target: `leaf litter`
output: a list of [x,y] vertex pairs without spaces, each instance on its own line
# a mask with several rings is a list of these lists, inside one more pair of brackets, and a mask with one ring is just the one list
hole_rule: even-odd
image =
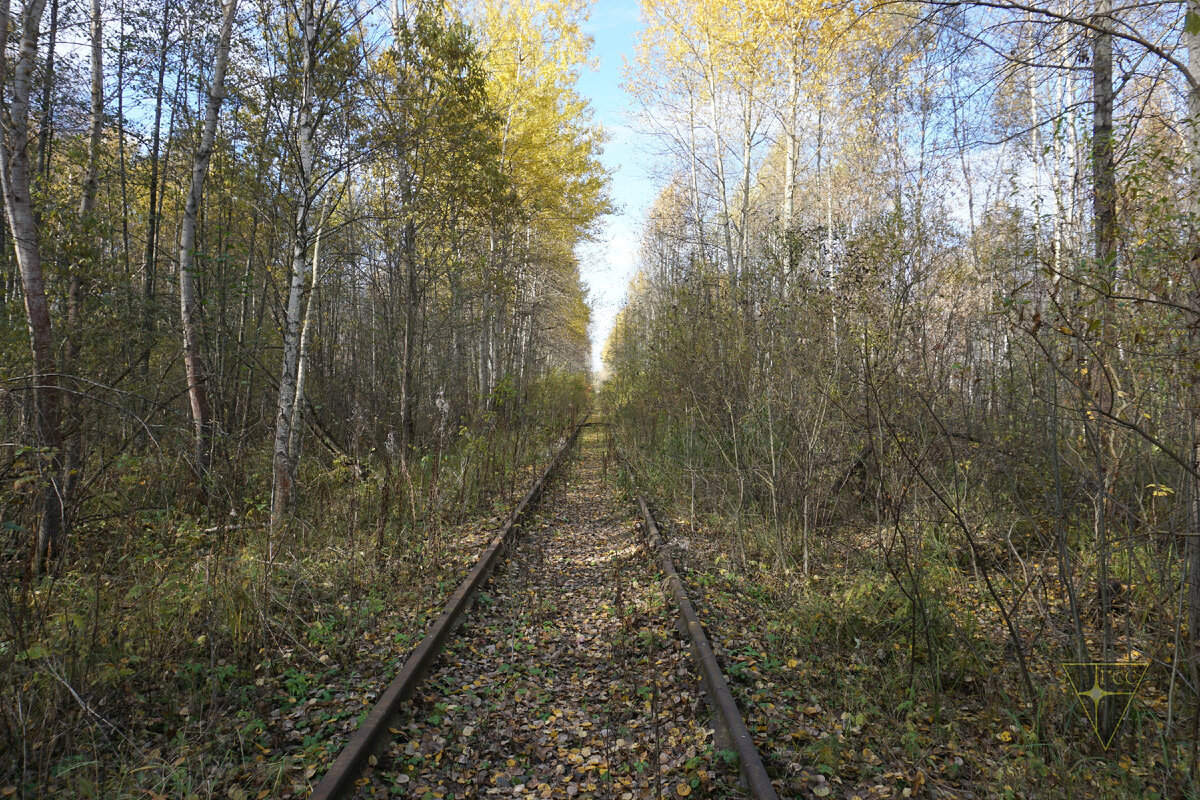
[[667,604],[629,506],[616,500],[603,479],[598,434],[588,432],[581,440],[581,454],[554,483],[517,544],[481,594],[436,667],[393,722],[393,737],[360,780],[357,797],[467,798],[472,797],[586,798],[743,797],[712,731],[689,650],[673,625],[674,610]]

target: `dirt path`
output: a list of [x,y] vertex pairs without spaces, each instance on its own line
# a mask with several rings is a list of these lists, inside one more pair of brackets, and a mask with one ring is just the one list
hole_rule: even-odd
[[716,751],[691,657],[676,631],[630,507],[615,498],[603,475],[603,433],[588,428],[581,438],[579,456],[555,482],[516,548],[478,599],[475,608],[416,697],[402,712],[393,730],[397,737],[364,777],[359,796],[462,798],[485,796],[571,798],[740,797]]

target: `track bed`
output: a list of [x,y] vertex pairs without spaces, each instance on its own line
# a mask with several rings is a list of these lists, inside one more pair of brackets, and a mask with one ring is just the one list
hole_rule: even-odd
[[645,550],[634,507],[616,499],[604,480],[603,434],[591,427],[582,434],[578,454],[555,481],[534,517],[413,699],[405,703],[392,727],[393,737],[360,779],[355,796],[468,798],[488,795],[557,798],[735,797],[741,795],[715,746],[693,661],[675,626],[650,555]]

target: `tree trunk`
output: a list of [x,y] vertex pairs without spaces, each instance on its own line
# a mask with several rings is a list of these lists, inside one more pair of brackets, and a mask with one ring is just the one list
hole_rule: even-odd
[[59,11],[60,5],[59,0],[54,0],[51,4],[50,23],[48,33],[48,46],[44,69],[42,92],[42,116],[39,135],[37,173],[43,183],[48,183],[51,169],[51,151],[53,143],[53,112],[56,57],[57,47]]
[[1093,63],[1093,96],[1094,104],[1093,127],[1093,206],[1097,266],[1111,275],[1115,259],[1117,238],[1115,170],[1113,140],[1113,50],[1111,28],[1112,0],[1097,0],[1096,14],[1098,30],[1095,35]]
[[299,462],[301,451],[302,433],[302,417],[305,400],[305,386],[308,368],[310,332],[314,314],[313,305],[319,278],[321,243],[326,219],[321,217],[315,237],[310,271],[311,279],[300,337],[296,384],[296,392],[292,416],[289,443],[289,462],[294,473]]
[[295,464],[291,462],[289,448],[294,409],[297,397],[297,382],[300,352],[301,301],[304,292],[309,230],[309,217],[312,206],[313,144],[316,126],[313,112],[314,78],[317,32],[313,0],[304,0],[301,11],[304,42],[302,93],[297,119],[299,159],[299,183],[301,194],[297,206],[293,239],[292,269],[283,335],[283,353],[278,395],[273,456],[273,483],[271,517],[271,528],[275,529],[294,504]]
[[160,31],[154,118],[151,137],[147,232],[142,271],[142,352],[140,356],[143,373],[148,371],[154,324],[153,308],[157,255],[157,241],[160,217],[159,208],[159,173],[161,146],[161,126],[170,18],[170,2],[164,5],[162,27]]
[[[42,572],[60,550],[67,531],[66,504],[63,482],[63,466],[59,392],[50,315],[41,263],[39,230],[33,208],[30,189],[29,140],[30,89],[37,58],[37,44],[45,0],[27,0],[20,17],[21,36],[16,61],[12,68],[11,102],[3,118],[3,141],[0,145],[0,173],[7,216],[21,278],[32,353],[34,392],[39,443],[46,454],[42,459],[44,482],[34,564],[35,571]],[[0,75],[6,74],[7,25],[0,28]],[[0,0],[0,19],[9,20],[9,1]]]
[[[102,21],[100,0],[91,0],[91,50],[90,55],[91,75],[89,131],[86,165],[83,178],[79,211],[79,221],[84,230],[84,236],[88,234],[89,222],[95,210],[98,187],[98,163],[103,127],[103,96]],[[75,265],[71,275],[70,306],[77,316],[81,279],[79,265]],[[72,360],[78,355],[78,330],[72,326],[68,344],[68,351]]]
[[[794,194],[798,153],[797,119],[800,90],[800,73],[799,34],[792,34],[792,57],[789,84],[788,104],[785,110],[784,129],[786,152],[784,183],[782,195],[782,224],[785,231],[791,230],[795,212]],[[793,266],[789,255],[789,270]]]
[[741,270],[745,268],[748,262],[748,253],[751,183],[752,179],[752,158],[753,138],[755,127],[753,123],[754,100],[752,90],[746,87],[743,97],[742,153],[741,202],[739,213],[738,262],[736,277],[740,277]]
[[[1113,51],[1111,29],[1112,0],[1097,0],[1096,8],[1097,30],[1094,41],[1093,66],[1093,210],[1096,267],[1108,284],[1107,291],[1111,293],[1115,276],[1116,236],[1116,195],[1113,144]],[[1103,658],[1107,660],[1112,639],[1108,577],[1108,500],[1111,478],[1106,459],[1109,453],[1108,441],[1111,435],[1110,427],[1097,415],[1098,428],[1096,526],[1099,551],[1099,581],[1103,635]],[[1096,382],[1095,393],[1101,414],[1111,411],[1111,393],[1107,374],[1109,367],[1105,354],[1113,333],[1109,299],[1104,299],[1103,320],[1099,345],[1096,349],[1097,369],[1093,370]]]
[[696,139],[696,111],[695,90],[690,85],[688,89],[689,99],[689,153],[690,167],[689,171],[692,207],[696,231],[697,249],[700,261],[706,264],[707,258],[704,225],[699,186],[698,170],[699,154]]
[[[709,88],[709,103],[715,150],[715,162],[724,241],[728,269],[732,285],[736,287],[737,269],[731,229],[731,218],[724,165],[725,147],[720,132],[720,118],[718,104],[715,63],[704,66]],[[712,58],[712,48],[706,34],[706,51]]]
[[[1190,270],[1193,283],[1189,315],[1192,360],[1190,380],[1191,398],[1191,463],[1193,475],[1200,474],[1200,355],[1200,286],[1200,179],[1200,0],[1187,0],[1185,28],[1187,32],[1188,64],[1192,79],[1188,95],[1190,167]],[[1192,477],[1191,484],[1186,552],[1189,581],[1189,628],[1194,645],[1200,646],[1200,479]]]
[[124,113],[125,65],[127,40],[125,33],[126,11],[124,0],[122,0],[120,7],[120,30],[118,36],[117,89],[118,156],[121,193],[122,246],[121,252],[125,273],[128,278],[130,267],[130,220],[127,172],[126,134]]
[[416,444],[415,411],[416,405],[414,378],[416,363],[416,342],[417,318],[419,310],[418,281],[415,247],[415,224],[412,216],[411,201],[408,192],[404,191],[403,207],[406,215],[402,239],[401,255],[405,270],[406,289],[404,296],[404,328],[400,396],[402,437],[401,446],[401,459],[407,461],[410,449]]
[[196,438],[196,461],[200,477],[207,477],[211,458],[212,423],[206,376],[200,350],[200,323],[196,316],[196,301],[193,266],[195,254],[197,217],[213,150],[220,107],[225,95],[224,79],[228,63],[234,17],[238,0],[227,0],[224,11],[208,98],[204,125],[199,146],[194,156],[190,188],[186,200],[180,235],[179,271],[181,320],[183,336],[183,351],[190,404]]

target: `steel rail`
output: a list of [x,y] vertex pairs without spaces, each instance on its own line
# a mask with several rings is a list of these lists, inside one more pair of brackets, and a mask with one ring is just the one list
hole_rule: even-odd
[[639,496],[637,500],[642,513],[649,542],[658,554],[660,568],[664,575],[664,586],[668,587],[680,612],[680,626],[690,639],[692,652],[697,662],[708,698],[715,711],[726,736],[738,758],[740,773],[751,796],[757,800],[777,800],[777,794],[714,654],[708,638],[669,555],[658,528],[643,498]]
[[[658,555],[659,566],[664,575],[664,590],[669,590],[680,613],[680,627],[690,640],[692,652],[697,663],[709,703],[716,713],[717,720],[738,758],[739,770],[745,786],[754,800],[778,800],[778,796],[713,651],[711,644],[690,600],[683,582],[675,568],[659,529],[643,497],[636,495],[644,524],[644,531],[650,545]],[[617,450],[618,456],[630,477],[634,479],[634,471],[626,458]]]
[[580,431],[587,420],[586,416],[574,428],[556,455],[520,502],[456,591],[447,602],[441,614],[406,660],[403,666],[357,729],[322,779],[310,794],[310,800],[339,800],[350,793],[363,767],[384,739],[389,723],[405,700],[411,695],[450,637],[456,625],[469,608],[476,592],[487,580],[516,529],[540,498],[547,483],[577,439]]

